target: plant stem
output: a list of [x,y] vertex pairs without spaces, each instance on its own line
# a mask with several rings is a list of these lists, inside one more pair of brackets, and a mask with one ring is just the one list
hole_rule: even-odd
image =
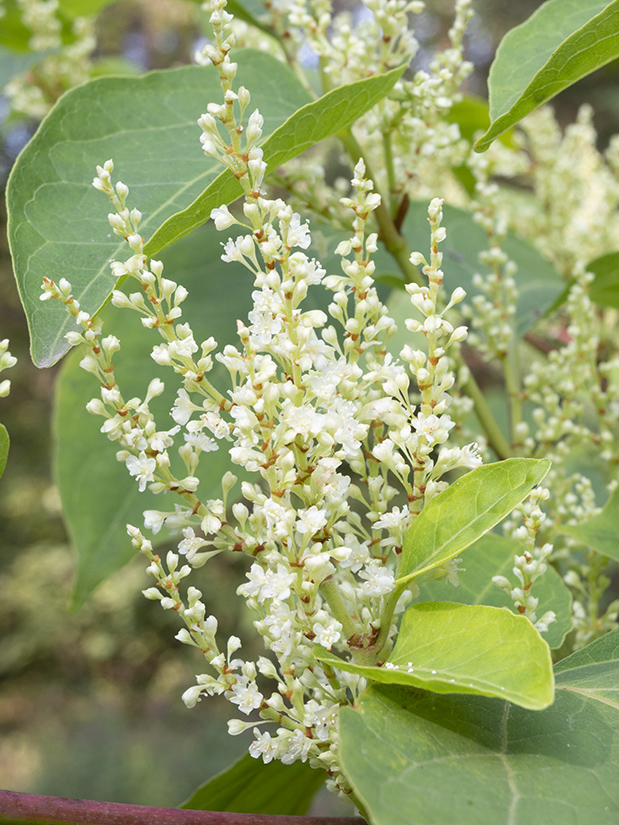
[[348,639],[358,634],[358,631],[345,606],[337,585],[334,579],[331,577],[321,583],[320,590],[322,594],[328,603],[336,620],[341,622],[345,638]]
[[394,612],[400,597],[406,587],[406,583],[397,587],[391,595],[388,600],[381,618],[381,624],[379,634],[375,642],[376,658],[378,658],[387,640],[393,617]]
[[397,210],[397,204],[395,197],[397,184],[393,160],[393,151],[391,141],[391,135],[389,131],[382,132],[386,171],[387,170],[389,190],[389,207],[391,216],[394,217]]
[[355,817],[342,818],[294,816],[281,816],[258,814],[228,813],[175,809],[43,796],[0,790],[0,823],[28,825],[60,825],[131,825],[335,825],[363,825],[363,820]]
[[482,392],[477,383],[472,373],[469,368],[469,377],[462,390],[470,397],[474,405],[474,409],[480,424],[484,431],[490,445],[495,452],[500,461],[511,456],[511,449],[500,428],[490,410]]
[[517,441],[516,434],[516,427],[523,421],[523,410],[517,340],[513,335],[509,345],[507,357],[503,361],[503,368],[509,406],[509,419],[511,443],[515,445]]

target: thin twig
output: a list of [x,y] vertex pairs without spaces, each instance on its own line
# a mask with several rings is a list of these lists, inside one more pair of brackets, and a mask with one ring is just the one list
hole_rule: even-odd
[[44,796],[0,790],[0,823],[20,825],[117,825],[365,825],[364,820],[353,817],[346,818],[229,813],[185,810],[115,803]]

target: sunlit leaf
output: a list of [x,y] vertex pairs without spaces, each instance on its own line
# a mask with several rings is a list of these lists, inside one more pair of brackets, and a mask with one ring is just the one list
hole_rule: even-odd
[[405,685],[441,693],[457,693],[501,697],[526,708],[537,710],[550,706],[554,696],[551,658],[548,646],[526,617],[515,615],[506,609],[446,602],[426,602],[411,607],[405,612],[395,645],[387,663],[380,667],[360,666],[323,651],[319,655],[320,659],[338,669],[358,674],[374,682]]
[[455,557],[493,527],[514,509],[544,477],[550,468],[550,462],[545,459],[522,459],[514,458],[476,468],[462,477],[432,499],[415,519],[405,538],[399,574],[401,582],[416,577]]

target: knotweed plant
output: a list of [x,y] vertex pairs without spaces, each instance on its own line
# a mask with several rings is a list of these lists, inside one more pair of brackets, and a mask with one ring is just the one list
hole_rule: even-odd
[[[223,695],[242,714],[228,723],[233,735],[252,727],[251,755],[288,764],[300,759],[328,771],[333,788],[350,792],[338,762],[337,712],[366,688],[366,679],[320,662],[316,652],[336,650],[359,666],[383,666],[392,649],[400,616],[418,589],[398,582],[404,537],[422,508],[448,486],[447,474],[478,467],[482,462],[475,442],[460,447],[450,441],[452,390],[455,381],[451,353],[468,336],[465,326],[454,326],[447,318],[466,295],[460,286],[444,294],[441,243],[446,239],[441,199],[433,198],[428,210],[430,254],[412,253],[411,264],[422,267],[425,285],[409,284],[411,344],[393,353],[388,346],[398,328],[380,299],[373,278],[377,235],[366,228],[380,201],[361,159],[355,166],[350,197],[341,198],[341,208],[352,211],[353,235],[335,249],[342,260],[340,274],[330,274],[305,252],[311,241],[309,225],[281,199],[268,197],[263,185],[266,167],[260,147],[263,119],[244,86],[232,91],[237,67],[230,59],[229,15],[222,0],[211,3],[214,43],[203,50],[220,76],[224,103],[211,103],[199,122],[204,153],[219,159],[240,180],[245,194],[241,212],[233,213],[224,204],[210,214],[220,232],[238,226],[239,234],[223,243],[223,262],[241,262],[253,278],[253,307],[246,322],[238,320],[238,345],[219,348],[212,336],[202,341],[181,317],[188,290],[164,275],[163,264],[144,255],[140,212],[128,205],[129,187],[112,179],[113,161],[98,166],[93,185],[108,196],[115,210],[108,218],[114,233],[127,241],[132,257],[111,263],[116,278],[140,285],[138,292],[113,291],[112,303],[137,313],[144,327],[164,341],[153,346],[152,357],[162,368],[162,378],[151,381],[145,398],[126,398],[115,380],[113,359],[122,344],[73,298],[70,282],[45,280],[43,297],[61,300],[83,331],[68,333],[69,343],[86,348],[81,366],[101,380],[101,393],[87,408],[105,419],[101,431],[120,446],[117,455],[142,490],[176,493],[175,508],[145,511],[144,524],[155,536],[164,529],[181,539],[163,561],[138,526],[127,526],[135,548],[145,555],[156,584],[143,595],[178,613],[183,625],[176,638],[202,651],[207,668],[182,697],[191,708],[205,695]],[[256,616],[254,624],[269,654],[252,661],[239,657],[240,638],[220,639],[217,618],[208,614],[200,591],[190,584],[191,572],[225,550],[248,556],[246,581],[236,590]],[[223,477],[221,499],[201,500],[196,467],[221,449],[254,480],[241,482],[242,499],[229,506],[230,492],[239,481],[231,471]],[[172,371],[180,383],[169,429],[157,423],[148,404],[161,393]],[[310,288],[322,288],[332,296],[327,312],[303,307]],[[432,570],[432,577],[458,583],[456,561],[450,560]],[[228,370],[229,385],[215,387],[208,378],[215,358]],[[527,595],[526,612],[534,619],[533,596]],[[531,581],[544,570],[541,560]]]
[[[113,206],[107,220],[123,254],[111,261],[111,303],[152,341],[149,354],[158,371],[139,398],[116,377],[125,345],[91,304],[87,289],[64,277],[45,275],[41,299],[63,303],[73,322],[65,339],[81,352],[80,366],[100,382],[100,392],[87,405],[137,490],[161,496],[161,505],[127,527],[132,545],[147,559],[146,598],[179,615],[178,642],[194,648],[200,672],[182,696],[189,709],[213,695],[233,705],[230,734],[247,734],[250,755],[261,762],[304,763],[327,772],[329,788],[349,797],[372,822],[384,822],[385,801],[365,789],[365,736],[372,738],[383,784],[397,774],[400,751],[411,805],[422,799],[417,821],[428,821],[426,774],[412,792],[418,766],[451,764],[452,755],[493,754],[509,767],[511,741],[531,742],[531,711],[544,711],[555,698],[550,639],[560,689],[573,652],[574,668],[610,659],[619,605],[606,597],[608,558],[619,558],[611,539],[619,458],[619,377],[613,304],[600,303],[594,256],[612,252],[619,242],[616,140],[603,157],[597,150],[587,108],[564,136],[544,109],[484,155],[473,155],[466,122],[477,104],[463,100],[460,87],[472,69],[464,54],[464,31],[472,13],[470,0],[456,0],[448,48],[404,74],[420,47],[410,24],[425,12],[418,0],[371,0],[340,14],[325,0],[267,2],[250,41],[307,102],[273,129],[268,98],[238,82],[244,63],[259,65],[260,52],[235,52],[236,36],[248,33],[247,23],[234,20],[225,0],[209,0],[212,36],[196,58],[220,90],[193,127],[200,160],[223,172],[189,208],[171,217],[146,241],[155,202],[142,212],[138,181],[120,182],[114,160],[99,158],[93,185]],[[208,327],[187,321],[188,308],[201,300],[155,252],[210,218],[221,239],[221,262],[245,274],[251,310],[237,319],[235,343],[216,341]],[[222,554],[244,561],[236,592],[263,644],[262,656],[210,614],[195,571],[206,565],[215,581]],[[540,736],[554,740],[559,714],[571,731],[580,710],[562,705],[556,717],[540,713]],[[338,147],[295,159],[288,148],[338,136]],[[509,768],[510,821],[527,791]],[[329,150],[349,177],[327,175],[322,166]],[[566,687],[590,702],[582,674]],[[161,418],[161,397],[172,386],[177,396]],[[538,269],[551,280],[538,294]],[[497,736],[479,745],[473,730]],[[441,821],[455,821],[460,800]],[[606,468],[597,478],[591,456]],[[555,765],[532,769],[550,777]],[[525,195],[510,184],[527,180]]]

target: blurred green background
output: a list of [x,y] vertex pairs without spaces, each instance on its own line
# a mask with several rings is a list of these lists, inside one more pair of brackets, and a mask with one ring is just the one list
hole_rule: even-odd
[[[12,436],[9,463],[0,487],[0,787],[17,791],[175,807],[199,784],[235,759],[247,747],[243,737],[231,738],[227,734],[228,703],[213,698],[188,711],[179,698],[201,666],[197,652],[175,642],[176,620],[142,597],[139,590],[150,585],[139,558],[96,591],[89,604],[77,614],[67,613],[73,578],[73,559],[63,525],[58,497],[51,475],[50,417],[57,369],[37,370],[29,361],[27,331],[12,276],[4,226],[6,217],[2,206],[0,240],[0,338],[8,337],[19,364],[5,376],[12,380],[12,395],[0,401],[0,418]],[[203,31],[197,4],[178,0],[123,0],[103,10],[97,25],[97,53],[106,56],[121,56],[139,72],[187,62]],[[542,4],[537,0],[478,0],[467,40],[468,57],[477,65],[467,90],[484,96],[488,69],[501,36]],[[593,103],[602,147],[617,128],[619,109],[617,66],[613,64],[576,85],[557,101],[561,122],[569,122],[584,99]],[[218,578],[205,583],[209,610],[220,618],[225,633],[243,632],[234,593],[240,574],[224,562],[208,574]],[[418,20],[417,31],[422,47],[416,61],[421,66],[444,40],[453,12],[453,0],[427,0],[428,9]],[[0,126],[0,184],[3,189],[12,161],[37,124],[5,119]],[[315,811],[348,813],[346,809],[322,800]],[[350,7],[355,2],[339,2],[335,8]]]

